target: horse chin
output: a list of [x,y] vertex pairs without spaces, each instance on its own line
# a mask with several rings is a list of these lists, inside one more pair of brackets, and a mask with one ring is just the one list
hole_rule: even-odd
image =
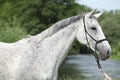
[[106,60],[110,57],[108,56],[104,56],[100,54],[101,58],[101,60]]
[[108,58],[101,58],[101,60],[105,60],[104,61]]
[[99,56],[100,59],[102,60],[106,60],[110,57],[108,56],[102,55],[102,53],[98,51],[96,51]]

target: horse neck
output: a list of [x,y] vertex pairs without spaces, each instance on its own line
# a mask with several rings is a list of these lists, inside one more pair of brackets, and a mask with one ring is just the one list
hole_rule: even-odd
[[[45,55],[43,56],[45,60],[46,59],[47,57],[47,61],[44,62],[47,62],[53,64],[51,65],[53,68],[54,70],[54,67],[56,71],[63,60],[64,60],[68,53],[69,49],[70,49],[72,44],[76,37],[76,35],[78,28],[78,23],[74,23],[58,31],[52,35],[45,38],[37,44],[39,47],[39,52],[42,52],[38,55],[41,56],[42,56],[43,53]],[[42,33],[47,33],[48,32],[44,32]],[[40,34],[42,35],[44,34]],[[44,61],[44,60],[41,60],[43,61]],[[48,61],[49,60],[51,61]]]
[[[72,26],[67,27],[59,32],[53,35],[54,36],[57,38],[58,38],[59,41],[57,42],[60,44],[56,45],[55,46],[55,47],[59,47],[60,48],[56,51],[58,52],[56,52],[52,55],[56,55],[56,64],[55,64],[57,67],[58,69],[59,66],[65,58],[67,55],[72,45],[72,44],[76,37],[77,30],[77,26],[70,25]],[[61,37],[61,41],[60,39]],[[59,36],[60,35],[62,36]]]

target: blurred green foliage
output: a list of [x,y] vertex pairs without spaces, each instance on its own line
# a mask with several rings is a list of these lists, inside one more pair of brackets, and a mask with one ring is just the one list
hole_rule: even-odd
[[[34,35],[39,33],[49,27],[56,22],[65,18],[70,17],[75,15],[80,14],[84,12],[87,12],[91,10],[89,7],[79,4],[74,0],[0,0],[0,41],[9,42],[14,42],[24,37],[29,34]],[[119,55],[120,53],[120,47],[118,43],[120,42],[120,21],[120,11],[111,11],[107,12],[105,11],[103,15],[100,17],[99,22],[101,25],[106,36],[110,42],[114,51],[113,50],[114,54],[112,55]],[[72,48],[71,53],[85,52],[86,47],[82,45],[80,45],[76,40]]]

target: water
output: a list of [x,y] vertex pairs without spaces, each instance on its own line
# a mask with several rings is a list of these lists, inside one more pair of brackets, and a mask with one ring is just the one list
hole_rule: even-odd
[[[70,55],[72,56],[68,56],[60,68],[60,72],[61,70],[63,74],[64,73],[70,76],[73,75],[71,76],[75,75],[78,75],[84,78],[84,80],[103,80],[104,78],[100,71],[99,70],[95,61],[94,57],[91,55]],[[109,59],[110,60],[102,61],[100,62],[102,66],[102,67],[107,74],[113,79],[111,80],[120,80],[120,61],[117,61]]]

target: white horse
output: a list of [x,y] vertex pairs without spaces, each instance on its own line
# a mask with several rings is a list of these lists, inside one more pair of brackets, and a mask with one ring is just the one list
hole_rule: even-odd
[[56,23],[52,26],[41,33],[35,36],[32,36],[28,38],[23,39],[14,43],[5,43],[1,42],[0,45],[0,80],[57,80],[58,73],[58,69],[60,65],[63,61],[67,55],[70,48],[75,39],[76,39],[81,43],[87,45],[88,45],[88,41],[90,46],[93,51],[95,50],[95,46],[97,41],[100,41],[97,45],[96,51],[101,54],[101,59],[105,59],[104,60],[108,58],[111,52],[111,48],[107,40],[102,40],[106,38],[105,37],[100,26],[97,21],[97,19],[101,14],[102,13],[94,14],[95,11],[94,10],[90,12],[85,14],[71,17],[63,20]]

